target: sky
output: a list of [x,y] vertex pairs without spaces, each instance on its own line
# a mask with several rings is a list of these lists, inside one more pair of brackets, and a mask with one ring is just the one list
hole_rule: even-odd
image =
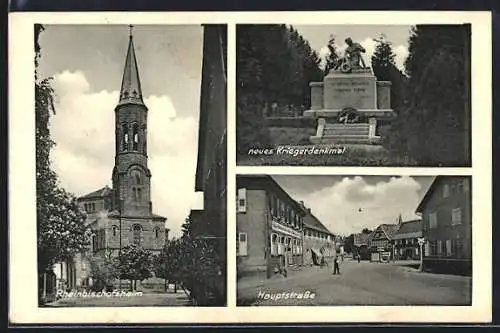
[[421,218],[415,214],[415,210],[435,177],[425,176],[349,176],[309,175],[296,176],[284,175],[274,175],[273,177],[292,198],[298,201],[302,201],[321,222],[333,233],[346,236],[352,233],[359,233],[365,228],[372,230],[381,224],[396,224],[400,213],[403,221]]
[[346,47],[344,40],[349,36],[354,41],[359,43],[367,50],[363,57],[368,67],[371,62],[371,57],[374,51],[376,43],[374,40],[379,38],[381,34],[385,34],[385,39],[391,42],[393,50],[396,56],[395,59],[396,64],[402,71],[404,68],[404,61],[408,54],[408,39],[410,35],[411,25],[404,26],[402,25],[293,25],[304,38],[309,41],[312,48],[318,52],[323,60],[329,53],[327,45],[331,35],[335,36],[336,43],[341,55],[342,55]]
[[[39,78],[52,77],[56,96],[56,113],[51,120],[51,134],[56,146],[51,154],[53,166],[64,188],[78,196],[88,193],[107,185],[111,187],[111,177],[114,164],[114,109],[118,100],[128,43],[129,27],[125,25],[48,25],[40,36],[41,56],[39,68]],[[151,193],[154,213],[167,217],[166,225],[173,236],[180,236],[182,223],[189,214],[190,209],[203,208],[202,198],[194,192],[194,185],[197,151],[198,123],[202,57],[202,27],[198,25],[172,26],[135,26],[133,30],[134,43],[145,104],[148,108],[148,143],[149,165],[152,175]]]

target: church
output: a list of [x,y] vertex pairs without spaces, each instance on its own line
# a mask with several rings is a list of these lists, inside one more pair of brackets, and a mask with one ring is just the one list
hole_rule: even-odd
[[166,217],[154,214],[151,199],[151,173],[148,167],[147,138],[147,127],[148,109],[144,102],[131,29],[118,103],[115,108],[115,160],[112,172],[112,188],[105,186],[79,198],[78,202],[80,206],[87,214],[86,224],[92,231],[92,241],[87,253],[78,254],[73,259],[55,265],[54,271],[59,282],[64,283],[57,288],[72,289],[89,286],[93,283],[90,274],[90,266],[87,258],[88,254],[92,254],[110,252],[117,256],[121,248],[133,243],[154,253],[160,251],[168,238],[169,229],[166,228]]

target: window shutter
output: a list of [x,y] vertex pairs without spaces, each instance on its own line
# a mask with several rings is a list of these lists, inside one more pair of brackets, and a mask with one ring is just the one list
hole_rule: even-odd
[[238,189],[238,197],[237,208],[237,212],[243,213],[246,212],[246,207],[247,203],[246,198],[246,190],[245,188],[242,188]]
[[461,208],[456,208],[452,210],[452,225],[462,224],[462,219]]
[[247,256],[247,243],[248,245],[247,238],[247,234],[245,233],[239,233],[239,248],[238,246],[240,256]]

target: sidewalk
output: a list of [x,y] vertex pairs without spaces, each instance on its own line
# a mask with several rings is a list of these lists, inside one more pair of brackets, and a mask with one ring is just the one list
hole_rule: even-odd
[[267,279],[265,275],[256,275],[246,276],[241,278],[237,280],[237,289],[249,289],[259,287],[268,286],[298,279],[306,278],[312,274],[319,272],[323,272],[327,271],[331,273],[332,272],[332,268],[328,266],[323,267],[315,266],[302,266],[298,270],[290,269],[289,268],[287,278],[280,274],[275,274],[268,279]]

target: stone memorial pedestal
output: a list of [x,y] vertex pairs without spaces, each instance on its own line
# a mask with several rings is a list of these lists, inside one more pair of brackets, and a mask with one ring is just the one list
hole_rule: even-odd
[[377,130],[377,125],[381,122],[387,122],[394,118],[395,114],[390,105],[390,89],[391,83],[386,81],[378,81],[370,68],[362,68],[345,73],[340,71],[332,71],[324,78],[323,82],[311,82],[311,109],[304,112],[304,117],[311,117],[317,119],[317,134],[309,138],[312,144],[328,143],[359,144],[379,144],[381,139]]

